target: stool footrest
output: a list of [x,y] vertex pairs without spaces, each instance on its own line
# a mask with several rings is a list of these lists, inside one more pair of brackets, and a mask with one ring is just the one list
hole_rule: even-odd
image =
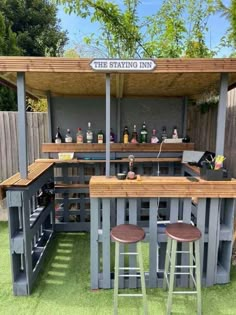
[[174,291],[171,293],[176,294],[197,294],[197,291]]
[[120,274],[119,277],[141,277],[141,275],[139,274],[133,274],[135,275],[129,274]]
[[119,267],[119,270],[140,270],[140,268],[138,267]]
[[143,294],[118,294],[118,296],[128,297],[132,296],[133,297],[143,297]]
[[136,252],[121,252],[120,255],[138,255],[138,253]]

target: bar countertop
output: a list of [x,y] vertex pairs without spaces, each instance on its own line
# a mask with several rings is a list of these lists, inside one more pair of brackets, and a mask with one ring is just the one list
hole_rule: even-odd
[[192,181],[192,177],[169,177],[165,176],[161,177],[153,176],[140,176],[138,174],[136,179],[132,180],[127,179],[123,180],[119,180],[114,176],[110,177],[100,176],[95,176],[91,177],[89,185],[90,193],[90,197],[108,197],[113,198],[136,197],[191,197],[214,198],[236,198],[236,180],[234,179],[227,181],[207,181],[203,180],[198,177],[194,177],[196,181]]

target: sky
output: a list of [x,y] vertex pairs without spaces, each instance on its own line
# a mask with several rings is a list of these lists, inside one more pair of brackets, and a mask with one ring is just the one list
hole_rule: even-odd
[[[90,34],[99,32],[99,23],[91,23],[89,19],[83,19],[78,17],[74,14],[69,15],[64,12],[63,6],[59,6],[58,14],[58,18],[62,21],[60,24],[63,30],[68,30],[69,42],[66,48],[67,49],[75,47],[77,44],[81,43],[84,36],[88,36]],[[207,34],[206,40],[207,46],[213,49],[219,44],[221,38],[229,27],[228,21],[219,14],[218,14],[210,18],[209,23],[209,30]],[[139,7],[139,12],[140,16],[146,16],[151,15],[159,9],[161,5],[162,1],[154,0],[143,0]],[[216,57],[227,57],[230,53],[229,49],[225,48],[226,49],[222,49]],[[124,2],[121,0],[113,0],[113,3],[121,4]],[[227,5],[229,4],[230,0],[226,0],[223,2]]]

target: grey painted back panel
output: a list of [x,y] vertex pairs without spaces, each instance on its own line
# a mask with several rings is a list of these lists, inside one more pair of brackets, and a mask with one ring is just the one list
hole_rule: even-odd
[[[52,135],[54,138],[56,133],[56,129],[59,125],[63,140],[66,133],[67,128],[71,129],[71,134],[73,138],[73,142],[76,142],[76,135],[78,127],[83,129],[84,137],[87,129],[88,122],[91,122],[91,127],[94,132],[94,137],[95,137],[93,142],[97,142],[97,138],[96,135],[99,130],[102,129],[105,135],[105,123],[106,117],[105,113],[106,111],[105,98],[86,98],[82,99],[76,98],[70,98],[54,97],[51,102],[52,116]],[[116,131],[116,103],[114,99],[111,99],[111,127]]]
[[[122,135],[124,126],[127,125],[131,134],[135,123],[137,126],[137,131],[140,131],[143,121],[146,122],[150,140],[152,128],[157,129],[159,138],[163,126],[166,126],[168,135],[170,138],[174,126],[178,127],[179,137],[183,136],[182,125],[183,127],[183,118],[184,104],[183,99],[179,98],[171,99],[160,99],[154,98],[150,99],[140,98],[131,98],[127,99],[122,99],[120,103],[120,125],[121,135]],[[73,98],[53,97],[51,101],[52,115],[52,135],[55,136],[57,126],[59,126],[63,137],[65,136],[67,128],[70,128],[74,143],[75,141],[76,133],[79,126],[85,133],[88,121],[90,121],[93,131],[97,133],[101,128],[105,134],[105,123],[106,119],[105,114],[106,110],[105,105],[105,98]],[[113,97],[111,100],[111,126],[116,134],[119,129],[117,126],[117,114],[116,101]],[[96,135],[93,142],[97,142]]]
[[121,102],[121,133],[125,125],[127,125],[130,132],[132,132],[134,123],[136,124],[138,133],[142,126],[143,121],[147,122],[146,123],[150,139],[152,129],[156,129],[158,133],[159,137],[163,126],[166,126],[167,130],[168,137],[171,137],[174,125],[178,127],[179,137],[182,136],[183,116],[184,105],[183,100],[178,98],[172,99],[159,99],[155,98],[151,99],[139,98],[132,99],[123,99]]

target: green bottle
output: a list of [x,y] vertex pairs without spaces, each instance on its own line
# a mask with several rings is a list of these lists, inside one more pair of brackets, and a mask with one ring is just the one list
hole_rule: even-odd
[[142,127],[142,128],[140,132],[140,143],[147,143],[148,141],[148,132],[146,127],[146,123],[144,121]]

